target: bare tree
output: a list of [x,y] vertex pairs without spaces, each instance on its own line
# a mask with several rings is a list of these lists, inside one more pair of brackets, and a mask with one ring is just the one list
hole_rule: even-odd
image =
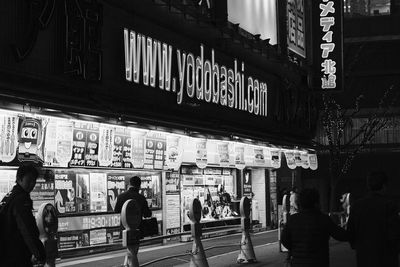
[[[387,88],[379,101],[378,106],[366,114],[361,114],[365,110],[361,108],[361,103],[364,97],[363,95],[358,96],[353,107],[349,108],[345,108],[337,102],[332,95],[326,94],[322,95],[323,108],[321,116],[322,131],[321,135],[325,138],[325,142],[315,141],[319,150],[323,150],[329,152],[329,207],[330,211],[337,211],[336,198],[337,186],[342,179],[345,179],[347,173],[350,168],[354,158],[358,155],[378,132],[385,128],[389,127],[393,116],[392,109],[398,98],[398,93],[394,92],[394,85]],[[353,128],[353,118],[363,118],[361,125],[355,132]],[[344,139],[345,131],[352,129],[349,136],[348,132]]]

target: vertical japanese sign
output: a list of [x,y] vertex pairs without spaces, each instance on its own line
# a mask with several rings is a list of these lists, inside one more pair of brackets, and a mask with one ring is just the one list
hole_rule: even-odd
[[323,90],[343,90],[343,40],[342,17],[342,0],[316,0],[312,1],[313,9],[313,42],[314,60],[313,64],[315,68],[313,82],[313,87]]
[[107,211],[107,180],[106,173],[90,173],[90,211],[93,212],[103,212]]
[[72,157],[71,161],[70,162],[70,166],[84,166],[85,164],[85,153],[86,141],[87,133],[85,127],[86,129],[86,124],[77,122],[74,123],[73,136]]
[[91,123],[87,125],[88,132],[87,130],[87,140],[86,145],[85,160],[85,164],[86,166],[95,167],[98,165],[99,143],[99,126],[96,124],[91,124]]
[[54,177],[55,179],[55,206],[59,214],[70,213],[76,213],[75,196],[75,180],[73,176],[72,178],[73,173],[60,172],[56,172]]
[[207,140],[203,139],[198,139],[195,141],[196,149],[196,163],[197,167],[201,168],[205,168],[206,167],[208,162],[207,157]]
[[150,134],[146,137],[145,148],[144,168],[147,169],[159,169],[159,170],[163,169],[165,158],[166,141],[164,136],[162,136]]
[[306,57],[305,38],[305,19],[304,4],[304,0],[287,0],[287,23],[288,31],[287,29],[288,34],[287,39],[288,45],[288,49],[305,58]]
[[57,120],[56,144],[57,148],[56,153],[56,158],[59,164],[59,166],[63,167],[67,167],[70,160],[71,159],[73,142],[73,123],[68,121]]
[[98,158],[100,166],[108,166],[112,164],[113,155],[114,147],[114,137],[115,131],[113,128],[104,126],[100,128],[99,147]]
[[18,116],[11,116],[5,115],[0,117],[0,136],[2,137],[0,140],[0,160],[3,162],[11,162],[15,157],[17,153],[18,139]]

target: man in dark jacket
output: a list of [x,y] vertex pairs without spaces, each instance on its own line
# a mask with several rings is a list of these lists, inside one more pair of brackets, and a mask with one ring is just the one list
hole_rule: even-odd
[[117,201],[114,212],[115,211],[117,213],[121,213],[122,208],[124,203],[128,200],[130,199],[134,199],[138,204],[141,209],[143,218],[144,217],[151,217],[152,213],[148,206],[147,200],[146,199],[143,195],[139,194],[140,187],[141,185],[141,181],[140,177],[136,176],[135,176],[130,179],[129,188],[127,191],[121,194],[117,197]]
[[37,227],[35,219],[32,213],[33,207],[32,201],[30,197],[30,193],[35,186],[38,175],[37,169],[31,165],[22,165],[17,171],[16,183],[11,192],[4,197],[2,202],[6,203],[4,207],[5,220],[3,223],[3,229],[1,229],[2,240],[6,240],[2,253],[1,266],[7,267],[32,266],[32,260],[40,262],[45,262],[45,252],[44,247],[39,238],[39,231]]
[[376,267],[380,266],[391,267],[398,267],[399,263],[398,256],[399,256],[400,228],[400,221],[397,206],[390,198],[384,195],[385,185],[388,181],[385,172],[375,171],[369,174],[367,178],[370,191],[369,195],[355,202],[351,207],[348,223],[348,231],[350,235],[350,245],[356,250],[357,266],[368,267]]
[[300,212],[290,216],[287,224],[282,233],[281,239],[282,243],[289,251],[290,259],[292,267],[325,267],[329,266],[329,240],[330,236],[341,241],[348,241],[348,236],[346,231],[333,223],[329,216],[322,213],[319,209],[319,192],[315,189],[305,189],[300,192],[298,200],[300,208]]

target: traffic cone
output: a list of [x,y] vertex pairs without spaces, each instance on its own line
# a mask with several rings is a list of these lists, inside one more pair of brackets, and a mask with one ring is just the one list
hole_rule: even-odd
[[189,267],[209,267],[207,259],[202,245],[201,241],[199,237],[195,237],[193,241],[192,254],[192,255]]
[[237,263],[242,263],[246,261],[246,262],[250,263],[257,262],[252,242],[248,231],[247,230],[243,230],[242,235],[240,250],[237,260]]

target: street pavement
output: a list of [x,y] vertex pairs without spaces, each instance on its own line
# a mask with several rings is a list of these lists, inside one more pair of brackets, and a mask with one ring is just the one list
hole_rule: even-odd
[[[234,234],[227,236],[203,240],[202,242],[205,249],[208,262],[210,267],[251,266],[284,266],[284,261],[286,257],[285,253],[279,252],[277,230],[252,234],[251,236],[258,263],[240,264],[236,263],[239,250],[240,234]],[[170,259],[165,260],[146,266],[158,267],[165,266],[163,267],[173,266],[184,267],[189,266],[190,255],[183,255],[191,250],[192,242],[185,242],[162,246],[145,247],[140,249],[138,256],[140,265],[153,261],[155,259],[169,256],[178,255]],[[84,257],[61,260],[57,264],[58,267],[76,266],[99,267],[121,267],[124,260],[125,250],[121,250]],[[331,241],[330,254],[331,267],[349,267],[356,266],[355,261],[355,256],[348,243],[344,243]]]

